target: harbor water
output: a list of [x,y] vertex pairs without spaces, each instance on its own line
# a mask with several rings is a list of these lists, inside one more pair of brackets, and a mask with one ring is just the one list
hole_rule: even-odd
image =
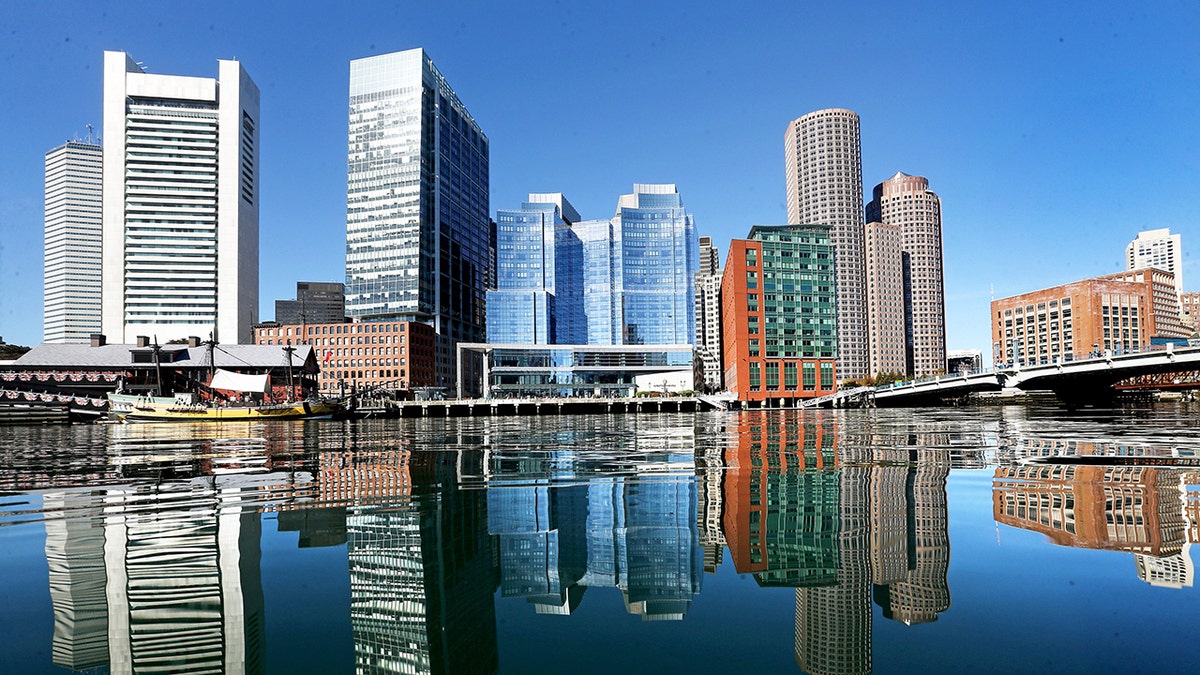
[[1190,672],[1200,661],[1200,602],[1191,547],[1200,537],[1200,405],[1173,402],[1137,407],[1069,411],[1052,407],[767,411],[337,421],[0,427],[0,668],[8,672],[635,673]]

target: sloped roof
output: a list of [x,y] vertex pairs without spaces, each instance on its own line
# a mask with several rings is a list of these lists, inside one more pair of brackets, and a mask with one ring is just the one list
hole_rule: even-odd
[[[102,368],[123,369],[134,365],[132,353],[146,351],[151,348],[125,344],[114,344],[95,347],[88,345],[42,343],[20,357],[12,365],[19,368],[42,367],[65,368]],[[271,345],[227,345],[217,344],[213,351],[214,366],[233,369],[246,368],[274,368],[286,366],[283,346]],[[207,346],[189,347],[178,345],[163,345],[163,364],[175,367],[209,367]],[[302,368],[310,358],[314,358],[311,345],[293,346],[292,366]]]

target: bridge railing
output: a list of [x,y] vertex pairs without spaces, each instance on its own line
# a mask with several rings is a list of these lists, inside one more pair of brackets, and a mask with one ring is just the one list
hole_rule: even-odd
[[1019,364],[1001,363],[983,368],[915,379],[881,385],[875,388],[878,393],[894,389],[915,387],[924,384],[949,381],[960,378],[999,372],[1010,372],[1023,368],[1081,362],[1096,361],[1106,361],[1114,357],[1157,352],[1175,351],[1177,349],[1186,349],[1190,347],[1179,347],[1169,345],[1148,345],[1126,349],[1121,348],[1077,355],[1072,353],[1053,359],[1039,359],[1038,361]]

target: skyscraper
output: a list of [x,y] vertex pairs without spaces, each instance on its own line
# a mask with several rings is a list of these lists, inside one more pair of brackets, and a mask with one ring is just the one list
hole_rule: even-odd
[[[695,340],[694,276],[698,269],[698,251],[693,218],[684,208],[675,184],[634,184],[634,193],[620,196],[609,234],[609,249],[614,255],[611,261],[613,323],[614,331],[611,342],[590,339],[604,336],[592,331],[589,314],[589,344],[624,344],[628,345],[689,344]],[[593,262],[603,263],[602,257],[594,260],[587,251],[603,248],[603,241],[592,241],[582,236],[585,248],[584,283],[585,303],[589,295],[605,296],[609,293],[604,287],[604,278],[611,274],[604,271],[592,277]],[[603,233],[603,227],[591,231]]]
[[869,371],[872,376],[888,373],[907,374],[904,271],[903,234],[901,226],[872,221],[869,217],[864,229],[866,272],[869,359]]
[[154,336],[160,341],[212,333],[223,343],[249,343],[258,312],[259,90],[238,61],[219,60],[218,79],[150,74],[123,52],[104,52],[103,253],[102,330],[113,342],[130,342],[138,335]]
[[48,152],[45,159],[44,304],[44,342],[88,344],[91,334],[101,332],[101,306],[102,182],[103,174],[102,147],[88,142],[71,141]]
[[1181,234],[1170,234],[1169,227],[1139,232],[1135,239],[1129,243],[1126,250],[1127,270],[1132,270],[1151,267],[1174,273],[1176,293],[1183,293]]
[[[946,367],[945,306],[941,212],[939,196],[928,189],[928,179],[899,172],[873,189],[873,199],[866,207],[867,222],[878,222],[900,228],[903,257],[903,280],[906,370],[912,376],[929,376],[944,372]],[[883,325],[880,330],[890,332],[890,325]],[[878,327],[872,323],[869,328],[873,333]]]
[[826,109],[810,113],[790,122],[785,135],[785,163],[788,222],[794,224],[820,224],[833,226],[832,239],[836,252],[838,356],[837,361],[838,377],[843,380],[861,378],[869,373],[865,275],[864,270],[864,231],[859,118],[856,113],[843,109]]
[[[721,279],[719,267],[718,251],[709,236],[700,236],[700,271],[694,275],[695,297],[696,353],[702,368],[703,381],[705,388],[713,391],[723,389],[723,381],[721,327]],[[701,384],[698,376],[697,385]]]
[[487,338],[491,343],[528,344],[572,343],[568,336],[559,334],[557,322],[556,255],[557,241],[564,237],[571,223],[579,221],[579,215],[561,193],[531,194],[520,210],[502,210],[497,213],[496,288],[487,292]]
[[275,301],[275,322],[282,324],[307,324],[340,323],[345,321],[345,310],[344,285],[339,282],[300,282],[296,283],[296,300],[279,299]]
[[634,193],[620,196],[616,213],[611,219],[583,221],[560,193],[532,194],[520,211],[498,211],[497,236],[497,290],[489,294],[488,339],[494,343],[546,344],[548,335],[554,344],[621,345],[691,345],[695,339],[694,276],[699,265],[693,218],[684,208],[675,184],[634,184]]
[[455,345],[458,341],[481,342],[485,334],[485,298],[489,261],[489,140],[425,52],[419,48],[354,60],[350,64],[346,265],[346,312],[351,318],[420,321],[432,324],[439,336],[437,355],[439,383],[451,384],[455,377]]

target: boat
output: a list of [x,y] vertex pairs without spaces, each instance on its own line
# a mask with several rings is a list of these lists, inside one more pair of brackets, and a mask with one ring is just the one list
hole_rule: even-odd
[[344,407],[339,402],[317,400],[254,405],[223,404],[201,401],[194,395],[179,395],[175,397],[159,397],[119,394],[109,394],[110,417],[127,423],[148,422],[235,422],[277,420],[329,419],[343,411]]
[[[293,348],[285,347],[288,369],[288,399],[269,401],[270,377],[266,374],[245,374],[214,367],[212,353],[216,343],[210,340],[208,354],[211,375],[207,383],[198,383],[192,388],[205,390],[203,398],[198,391],[178,391],[172,396],[162,396],[162,375],[158,377],[158,396],[119,392],[107,394],[110,419],[127,423],[142,422],[241,422],[250,421],[328,419],[345,411],[345,405],[339,401],[320,399],[290,400],[291,392],[297,392],[292,381],[291,362]],[[156,343],[154,355],[157,367],[159,350]]]

